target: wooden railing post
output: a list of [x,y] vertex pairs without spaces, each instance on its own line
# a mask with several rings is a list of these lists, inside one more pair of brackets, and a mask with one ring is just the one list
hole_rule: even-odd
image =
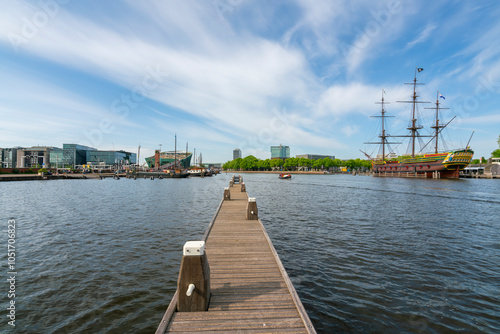
[[229,187],[225,187],[224,190],[224,200],[230,200],[230,192]]
[[177,285],[178,296],[177,309],[180,312],[192,312],[207,311],[210,298],[210,270],[205,250],[205,241],[187,241],[183,248],[183,255]]
[[244,181],[242,184],[241,182],[241,192],[246,192],[246,189]]
[[257,207],[256,200],[255,198],[248,198],[247,208],[246,217],[247,220],[258,220],[258,211]]

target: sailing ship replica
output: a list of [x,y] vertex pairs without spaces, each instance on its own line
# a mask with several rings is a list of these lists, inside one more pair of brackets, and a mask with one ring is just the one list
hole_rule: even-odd
[[[386,115],[384,108],[384,91],[382,91],[381,110],[381,115],[376,117],[380,117],[382,122],[382,129],[379,142],[369,142],[364,144],[381,144],[382,150],[382,154],[380,158],[372,159],[367,153],[363,152],[366,156],[372,160],[372,170],[374,176],[414,177],[433,178],[449,178],[458,179],[460,171],[464,169],[470,163],[474,153],[469,147],[470,139],[465,149],[459,149],[441,152],[438,152],[438,139],[441,132],[454,118],[444,125],[439,123],[439,110],[447,108],[440,108],[439,98],[444,96],[437,93],[436,104],[436,108],[426,108],[436,110],[435,125],[431,126],[434,131],[434,135],[421,135],[418,131],[424,127],[418,124],[417,115],[417,105],[420,103],[426,103],[417,99],[416,87],[422,83],[417,83],[417,74],[424,70],[421,68],[416,68],[413,83],[413,93],[411,101],[397,101],[412,104],[411,123],[407,129],[410,131],[409,135],[393,136],[387,134],[385,128],[385,118],[390,117]],[[411,155],[400,159],[388,158],[393,156],[394,152],[389,152],[390,154],[386,156],[386,146],[390,147],[390,144],[400,144],[397,142],[391,142],[387,139],[397,137],[403,137],[410,138]],[[427,137],[431,139],[416,153],[416,141],[421,137]],[[433,140],[435,143],[434,152],[426,154],[420,154]]]

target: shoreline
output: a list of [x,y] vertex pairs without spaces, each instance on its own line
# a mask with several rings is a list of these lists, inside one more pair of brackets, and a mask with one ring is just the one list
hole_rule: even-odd
[[27,181],[48,180],[74,179],[98,179],[102,177],[106,178],[107,177],[113,177],[114,174],[94,174],[88,173],[90,174],[55,174],[49,175],[27,174],[0,174],[0,182],[21,181]]
[[352,173],[348,172],[330,173],[326,173],[323,171],[226,171],[220,173],[231,174],[253,173],[272,174],[296,174],[315,175],[329,175],[345,174],[347,175]]

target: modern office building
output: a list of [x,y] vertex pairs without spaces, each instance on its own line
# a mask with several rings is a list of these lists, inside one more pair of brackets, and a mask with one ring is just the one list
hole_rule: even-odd
[[279,146],[271,146],[270,151],[271,149],[271,159],[285,159],[290,158],[290,147],[288,146],[284,146],[280,144]]
[[50,151],[50,167],[55,168],[59,168],[63,167],[63,156],[64,158],[63,152],[64,152],[62,148],[52,147],[52,149]]
[[0,148],[0,168],[64,168],[82,166],[87,164],[104,166],[109,167],[123,166],[137,163],[137,154],[121,150],[117,151],[99,151],[94,148],[76,144],[63,144],[63,148],[43,146],[36,146],[29,148],[23,148],[19,147],[13,148]]
[[16,154],[17,158],[16,165],[17,168],[50,168],[50,153],[53,147],[35,146],[30,148],[18,148]]
[[4,149],[0,149],[0,167],[3,168],[15,168],[17,163],[17,149],[19,148],[2,148]]
[[315,160],[329,158],[333,160],[335,159],[335,156],[326,155],[312,154],[305,154],[301,155],[296,155],[296,158],[304,158],[312,160]]
[[238,148],[237,148],[233,150],[233,160],[240,158],[242,158],[242,151]]
[[136,164],[137,157],[135,153],[132,153],[120,150],[121,151],[111,151],[91,150],[87,150],[86,153],[86,164],[95,165],[99,165],[120,166],[125,165]]
[[86,164],[87,160],[87,151],[95,151],[96,149],[94,148],[76,144],[63,144],[63,163],[64,167],[73,167],[77,165],[82,165]]

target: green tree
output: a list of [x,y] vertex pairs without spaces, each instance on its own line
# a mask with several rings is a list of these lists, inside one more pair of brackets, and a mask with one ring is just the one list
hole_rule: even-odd
[[299,158],[298,161],[298,166],[303,167],[310,168],[312,164],[312,160],[305,158]]
[[280,167],[284,166],[283,165],[283,163],[282,159],[272,159],[270,162],[270,166],[275,168]]
[[324,169],[330,170],[329,169],[335,166],[335,161],[332,159],[328,157],[323,159],[323,163]]
[[[491,154],[491,156],[496,158],[500,157],[500,148],[499,149],[494,150]],[[499,146],[500,147],[500,134],[498,139],[497,142]]]
[[258,163],[259,159],[251,155],[248,156],[242,159],[240,166],[241,169],[246,170],[254,170],[258,168]]
[[282,166],[288,170],[296,170],[296,168],[299,164],[299,158],[287,158]]
[[258,162],[258,166],[259,170],[269,170],[271,167],[270,163],[270,159],[265,159],[267,160],[259,160]]
[[230,169],[237,170],[239,170],[241,167],[240,166],[243,159],[242,158],[238,158],[236,159],[231,162]]

